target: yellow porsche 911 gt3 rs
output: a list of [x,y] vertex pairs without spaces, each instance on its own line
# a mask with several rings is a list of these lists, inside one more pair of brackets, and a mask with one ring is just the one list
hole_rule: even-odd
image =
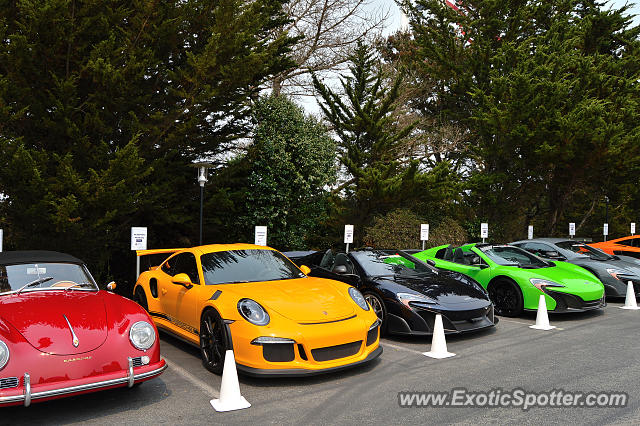
[[172,250],[152,250],[138,251],[138,256],[162,253],[171,254],[161,265],[141,274],[134,288],[134,299],[148,311],[158,328],[167,331],[188,342],[200,347],[203,364],[207,369],[217,374],[221,374],[226,349],[233,349],[239,371],[249,375],[288,376],[314,374],[337,370],[367,362],[379,356],[383,350],[379,345],[379,320],[358,290],[342,282],[307,276],[308,268],[299,268],[277,251],[268,247],[246,244],[224,244]]

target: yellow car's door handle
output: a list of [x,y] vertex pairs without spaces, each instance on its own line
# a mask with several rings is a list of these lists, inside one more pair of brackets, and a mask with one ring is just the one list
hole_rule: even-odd
[[168,291],[164,288],[162,288],[162,295],[165,295],[167,292]]

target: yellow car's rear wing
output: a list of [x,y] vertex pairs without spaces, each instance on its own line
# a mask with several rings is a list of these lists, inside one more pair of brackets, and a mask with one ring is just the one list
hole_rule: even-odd
[[[140,250],[136,250],[136,254],[139,260],[142,256],[146,256],[164,254],[165,256],[161,257],[161,260],[159,262],[160,256],[153,258],[148,258],[147,261],[149,263],[145,269],[152,270],[157,269],[158,265],[165,261],[169,256],[178,251],[183,250],[182,248],[174,248],[172,249],[162,249]],[[140,273],[140,268],[138,263],[137,272],[138,276]],[[151,262],[158,263],[155,265],[151,265]]]
[[183,250],[183,248],[175,248],[171,249],[159,249],[141,250],[137,250],[136,252],[137,256],[142,256],[156,254],[172,254],[178,251]]

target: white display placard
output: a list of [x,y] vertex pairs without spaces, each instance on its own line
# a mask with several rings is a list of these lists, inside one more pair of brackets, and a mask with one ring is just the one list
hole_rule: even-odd
[[3,229],[0,229],[0,252],[4,251],[3,250]]
[[421,224],[420,233],[420,240],[423,241],[428,241],[429,237],[429,224]]
[[147,227],[131,227],[131,250],[147,250]]
[[481,223],[481,238],[488,238],[488,223]]
[[352,225],[345,225],[344,232],[344,243],[347,244],[352,244],[353,242],[354,230],[354,226]]
[[528,239],[533,239],[533,235],[534,229],[533,225],[529,225],[528,228]]
[[267,226],[255,226],[255,245],[266,246],[267,244]]
[[[634,235],[636,232],[636,223],[632,222],[630,227],[631,235]],[[1,239],[0,237],[0,250],[1,252]],[[2,231],[0,229],[0,236],[2,235]]]
[[608,223],[604,223],[603,228],[603,235],[606,236],[608,235]]
[[575,232],[576,226],[575,228],[575,223],[569,223],[569,235],[573,237],[574,235],[575,237]]

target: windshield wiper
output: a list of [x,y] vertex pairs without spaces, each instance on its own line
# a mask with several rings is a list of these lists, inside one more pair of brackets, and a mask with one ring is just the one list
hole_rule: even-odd
[[26,284],[16,291],[16,294],[19,295],[22,291],[23,290],[29,287],[30,287],[44,283],[53,279],[53,277],[43,277],[35,280],[31,282]]
[[68,286],[61,289],[65,291],[74,287],[78,287],[91,286],[91,284],[89,283],[75,283],[73,284]]

